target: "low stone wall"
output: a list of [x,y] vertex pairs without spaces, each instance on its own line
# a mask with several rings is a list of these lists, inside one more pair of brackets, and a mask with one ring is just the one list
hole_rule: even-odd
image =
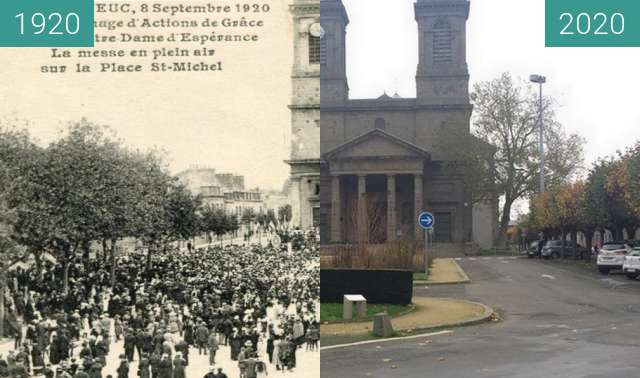
[[321,269],[321,302],[328,303],[342,303],[344,294],[361,294],[366,298],[368,303],[377,304],[387,304],[406,305],[410,304],[412,300],[413,282],[413,273],[409,270],[375,270],[353,269]]

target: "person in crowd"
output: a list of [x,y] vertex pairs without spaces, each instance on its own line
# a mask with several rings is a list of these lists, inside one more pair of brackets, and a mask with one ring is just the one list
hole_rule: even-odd
[[[5,358],[0,358],[0,376],[21,376],[25,374],[53,375],[83,378],[102,378],[103,374],[121,377],[135,375],[145,378],[180,378],[186,376],[191,365],[189,351],[191,347],[198,349],[198,359],[213,367],[221,359],[230,359],[243,367],[243,375],[251,377],[267,370],[265,361],[285,371],[296,366],[296,350],[307,340],[307,351],[312,351],[313,339],[318,337],[319,253],[314,243],[305,244],[298,241],[300,247],[297,253],[289,254],[286,249],[272,246],[212,246],[184,251],[169,248],[154,255],[149,265],[145,251],[135,251],[118,256],[114,271],[104,259],[74,260],[68,267],[68,281],[65,287],[61,279],[66,268],[60,262],[44,260],[39,272],[36,267],[8,274],[15,284],[7,292],[5,306],[12,322],[17,319],[23,340],[14,339],[14,350]],[[125,357],[112,367],[113,353]],[[226,377],[222,369],[210,372],[211,376]],[[136,360],[139,364],[131,371],[131,362]],[[111,271],[117,275],[112,283]]]

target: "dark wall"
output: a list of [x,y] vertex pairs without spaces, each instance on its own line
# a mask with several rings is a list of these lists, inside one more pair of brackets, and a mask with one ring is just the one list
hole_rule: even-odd
[[366,298],[368,303],[379,304],[388,304],[405,305],[410,304],[412,300],[413,278],[413,272],[404,270],[363,270],[341,269],[321,269],[321,302],[328,303],[342,303],[344,294],[361,294]]

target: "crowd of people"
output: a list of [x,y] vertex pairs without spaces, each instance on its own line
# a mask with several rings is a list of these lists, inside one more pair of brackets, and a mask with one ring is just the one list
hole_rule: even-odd
[[[5,296],[6,323],[14,332],[13,349],[0,356],[0,377],[29,377],[33,376],[87,378],[117,377],[166,378],[204,377],[209,378],[255,378],[273,371],[304,373],[305,367],[297,364],[298,353],[317,353],[319,336],[319,254],[313,234],[292,250],[284,246],[243,245],[211,246],[153,253],[150,266],[145,251],[137,251],[117,256],[114,285],[108,260],[97,258],[76,262],[69,267],[69,283],[66,292],[62,283],[64,268],[61,263],[44,261],[41,267],[17,268],[11,271]],[[228,367],[231,360],[237,368],[231,372]]]

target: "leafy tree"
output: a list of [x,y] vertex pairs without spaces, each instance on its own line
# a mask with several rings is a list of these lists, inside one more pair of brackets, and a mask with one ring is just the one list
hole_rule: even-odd
[[618,196],[623,198],[625,207],[625,214],[628,218],[625,226],[630,235],[634,235],[638,225],[636,222],[640,216],[640,142],[638,142],[632,147],[627,149],[625,153],[619,153],[618,160],[612,163],[612,168],[610,173],[607,177],[605,186],[610,196]]
[[166,208],[171,225],[170,235],[177,240],[187,240],[196,236],[201,231],[201,219],[199,213],[202,206],[202,200],[201,196],[194,196],[184,185],[174,184],[171,188],[168,196],[166,200]]
[[[515,202],[536,192],[538,184],[539,149],[538,140],[538,95],[529,84],[516,81],[507,72],[493,80],[476,84],[471,96],[474,107],[473,130],[474,137],[496,148],[491,161],[494,174],[496,192],[501,198],[500,228],[503,237],[511,219],[511,211]],[[544,127],[547,161],[544,174],[546,180],[551,186],[569,182],[579,174],[583,161],[583,148],[584,140],[579,136],[574,134],[566,136],[555,115],[555,101],[548,97],[543,99],[542,119]],[[467,161],[480,153],[471,151],[468,155]],[[472,149],[473,145],[468,143],[468,148]]]
[[282,206],[278,208],[278,223],[281,230],[286,230],[289,228],[291,220],[292,220],[292,209],[291,205],[287,204]]
[[147,270],[151,269],[151,257],[154,252],[166,248],[167,244],[174,239],[175,235],[172,221],[169,215],[170,209],[167,203],[171,189],[177,179],[170,176],[162,161],[159,151],[150,151],[144,153],[138,152],[132,153],[132,163],[133,176],[137,177],[135,185],[138,194],[133,210],[131,228],[134,235],[147,247]]
[[212,240],[211,234],[215,232],[218,228],[220,223],[222,220],[220,214],[221,210],[218,209],[213,206],[209,205],[204,205],[201,211],[201,230],[206,234],[209,244]]
[[278,221],[278,217],[277,219],[276,213],[274,209],[268,209],[266,215],[267,220],[267,224],[271,227],[277,227]]
[[15,243],[10,236],[12,225],[15,221],[15,213],[8,207],[7,200],[7,194],[10,192],[11,180],[10,170],[0,163],[0,254],[1,258],[0,263],[0,338],[5,336],[5,298],[4,294],[7,287],[7,276],[10,265],[17,259],[19,252]]
[[256,221],[257,217],[257,215],[254,209],[252,208],[245,208],[242,213],[241,216],[241,221],[243,225],[245,225],[248,234],[250,235],[253,233],[252,226]]

